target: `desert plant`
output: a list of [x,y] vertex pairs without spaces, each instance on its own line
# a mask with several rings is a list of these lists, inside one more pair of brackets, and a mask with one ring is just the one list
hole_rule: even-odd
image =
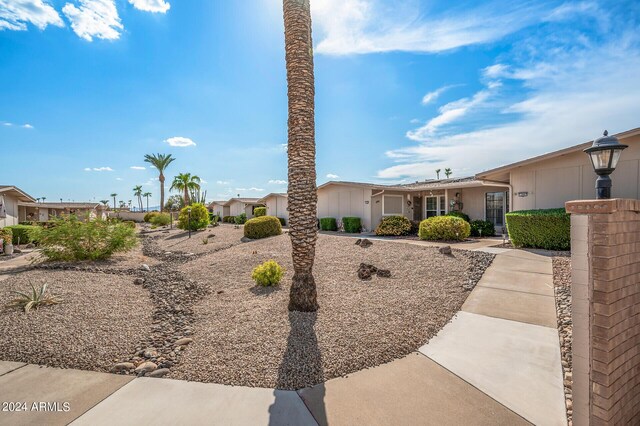
[[359,233],[361,230],[361,221],[359,217],[343,217],[342,220],[343,227],[345,232],[350,233]]
[[151,223],[152,218],[160,214],[159,212],[149,212],[144,215],[143,221],[147,223]]
[[335,218],[329,217],[325,217],[327,218],[320,218],[319,223],[320,221],[320,230],[325,231],[337,231],[337,222]]
[[266,216],[267,212],[267,211],[266,207],[256,207],[254,210],[254,216],[257,217]]
[[507,227],[510,239],[513,244],[518,247],[522,247],[539,248],[551,250],[566,250],[570,249],[570,216],[563,207],[558,209],[550,209],[519,211],[510,212],[506,214]]
[[280,235],[282,232],[281,224],[277,217],[273,216],[263,216],[259,217],[253,218],[247,221],[244,226],[244,236],[248,238],[255,239],[265,238],[271,236]]
[[3,244],[6,245],[12,244],[12,230],[8,228],[1,228],[0,231],[0,240],[3,240]]
[[136,223],[133,221],[129,220],[126,220],[122,221],[122,224],[129,227],[130,228],[135,230],[136,226]]
[[420,239],[427,240],[461,241],[470,236],[470,224],[461,218],[450,216],[435,216],[424,220],[420,223],[419,232]]
[[[164,172],[169,165],[176,159],[169,154],[147,154],[144,161],[149,163],[158,170],[159,174],[160,190],[160,208],[162,213],[164,207],[165,191],[165,179]],[[114,205],[115,203],[115,197],[114,199]]]
[[27,292],[11,291],[18,296],[6,305],[9,307],[21,307],[26,314],[32,309],[36,309],[41,306],[51,305],[60,303],[62,300],[54,296],[47,292],[47,284],[45,283],[38,290],[31,284],[32,292]]
[[270,286],[274,286],[279,284],[284,274],[285,269],[279,265],[276,261],[272,260],[268,260],[260,265],[253,269],[252,274],[252,278],[256,283],[257,285],[265,287]]
[[209,243],[209,239],[208,237],[204,237],[202,240],[202,244],[205,245],[207,245]]
[[156,226],[156,227],[169,225],[171,222],[171,217],[169,213],[159,213],[155,215],[154,215],[151,220],[151,224]]
[[489,237],[495,235],[495,228],[492,222],[484,220],[475,220],[470,222],[471,232],[471,236],[480,237]]
[[40,228],[39,226],[29,225],[14,225],[5,227],[5,229],[9,229],[12,233],[13,237],[12,240],[14,244],[20,243],[21,244],[27,244],[32,243],[37,241],[37,233]]
[[240,225],[245,223],[247,220],[246,213],[242,213],[234,217],[234,222],[236,225]]
[[137,241],[134,228],[123,222],[100,220],[101,219],[84,222],[80,221],[74,215],[54,220],[54,226],[38,229],[37,238],[42,252],[49,260],[60,261],[100,260],[108,258],[115,253],[128,251],[137,245]]
[[448,213],[447,212],[447,216],[450,216],[462,218],[465,221],[470,223],[471,221],[470,217],[466,214],[460,211],[452,211]]
[[[206,228],[209,224],[209,213],[205,205],[199,203],[195,203],[190,206],[184,207],[180,212],[178,219],[178,228],[185,230],[192,229],[190,230],[195,231]],[[189,209],[191,210],[190,219],[189,218]]]
[[381,221],[375,231],[376,235],[387,236],[396,236],[407,235],[410,233],[412,226],[411,221],[407,218],[403,216],[385,216]]
[[[170,188],[170,190],[180,191],[183,192],[184,202],[185,206],[196,200],[190,200],[189,194],[194,191],[199,191],[201,179],[197,176],[190,173],[179,173],[174,179]],[[205,204],[203,203],[193,203],[196,204]]]

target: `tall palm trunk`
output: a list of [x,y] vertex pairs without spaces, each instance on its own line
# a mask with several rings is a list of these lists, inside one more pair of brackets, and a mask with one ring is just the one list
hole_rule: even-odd
[[160,212],[163,212],[164,210],[165,187],[165,177],[163,173],[160,173],[159,177],[160,187]]
[[183,195],[184,201],[185,206],[189,205],[189,197],[188,188],[185,183],[184,191]]
[[312,274],[317,236],[317,199],[315,155],[314,100],[314,77],[310,5],[309,0],[283,0],[288,98],[288,193],[290,233],[294,273],[290,293],[289,310],[309,312],[318,310],[316,283]]

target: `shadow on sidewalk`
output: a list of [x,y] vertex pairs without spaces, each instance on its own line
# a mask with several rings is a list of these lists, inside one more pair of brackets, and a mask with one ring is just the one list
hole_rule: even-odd
[[[286,415],[290,408],[291,398],[286,396],[287,390],[298,389],[306,383],[318,384],[314,387],[314,395],[311,401],[303,401],[319,425],[327,425],[324,403],[324,384],[325,378],[322,363],[322,359],[314,327],[317,317],[317,313],[289,312],[290,331],[285,352],[278,371],[274,403],[269,407],[270,417],[269,426],[279,426],[285,424],[294,424],[287,421]],[[301,377],[307,378],[302,382]]]

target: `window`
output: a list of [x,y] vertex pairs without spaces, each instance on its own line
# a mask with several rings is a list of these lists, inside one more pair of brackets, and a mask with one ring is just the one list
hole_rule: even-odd
[[383,215],[387,216],[390,215],[403,215],[403,196],[399,195],[383,195]]
[[426,218],[431,218],[429,217],[444,215],[446,212],[446,202],[444,196],[430,196],[426,198],[426,204],[425,202],[426,210]]
[[504,217],[506,205],[506,198],[504,192],[491,192],[486,194],[486,220],[494,224],[493,226],[500,227],[504,226]]

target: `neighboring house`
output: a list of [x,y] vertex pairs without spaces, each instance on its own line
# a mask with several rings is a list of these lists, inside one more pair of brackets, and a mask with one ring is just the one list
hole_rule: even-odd
[[27,202],[18,202],[20,222],[27,221],[45,222],[53,218],[65,215],[76,215],[79,219],[83,220],[87,218],[92,219],[100,218],[101,219],[107,219],[106,207],[100,203],[91,203],[73,202],[65,203]]
[[258,200],[258,202],[266,206],[267,210],[267,215],[274,216],[285,219],[288,224],[289,217],[288,206],[288,197],[286,193],[271,193],[266,196]]
[[24,202],[34,202],[37,200],[15,186],[4,185],[0,185],[0,228],[7,226],[17,225],[21,221],[19,215],[19,203]]
[[265,205],[259,202],[258,198],[232,198],[223,205],[229,209],[228,216],[237,216],[244,212],[248,219],[254,217],[254,209],[257,207],[262,207]]
[[230,210],[228,206],[225,206],[226,201],[212,201],[208,206],[209,212],[222,218],[223,217],[231,215],[229,214]]

